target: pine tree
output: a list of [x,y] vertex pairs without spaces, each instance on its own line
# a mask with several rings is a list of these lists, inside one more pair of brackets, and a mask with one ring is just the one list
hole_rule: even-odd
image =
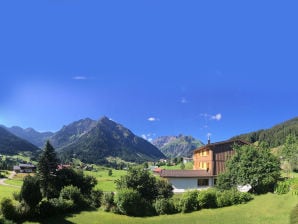
[[49,196],[49,187],[51,184],[51,180],[53,179],[53,175],[55,174],[58,164],[58,160],[56,155],[55,150],[48,140],[40,157],[38,164],[38,173],[40,181],[40,183],[43,195],[44,196],[48,198]]

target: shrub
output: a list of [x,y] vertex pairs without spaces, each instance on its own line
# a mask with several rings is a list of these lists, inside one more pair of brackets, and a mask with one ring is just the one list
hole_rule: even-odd
[[103,193],[101,190],[92,190],[91,193],[90,197],[91,201],[91,206],[96,207],[94,208],[99,208],[101,205],[101,201]]
[[121,189],[116,195],[115,199],[115,203],[120,213],[123,214],[130,216],[144,216],[146,212],[144,211],[146,208],[144,202],[144,201],[141,197],[140,193],[132,189]]
[[202,208],[215,208],[217,207],[216,198],[216,190],[212,189],[207,189],[209,190],[203,190],[199,192],[198,197],[199,206]]
[[249,201],[253,199],[252,195],[249,193],[244,193],[240,192],[235,189],[230,189],[232,190],[228,190],[221,192],[217,192],[216,196],[217,198],[217,206],[219,207],[223,207],[238,204],[244,203]]
[[189,191],[185,193],[184,193],[181,199],[180,200],[180,208],[181,212],[185,213],[194,211],[199,210],[198,195],[198,191]]
[[15,224],[15,222],[13,222],[13,221],[2,218],[0,218],[0,224]]
[[[48,200],[42,200],[39,204],[37,208],[38,210],[39,216],[42,217],[42,218],[51,216],[57,213],[58,211],[58,209]],[[50,200],[52,200],[51,198]]]
[[82,197],[80,189],[77,187],[72,185],[64,187],[62,190],[61,190],[59,198],[62,199],[66,200],[70,200],[73,201],[74,204],[78,206],[76,207],[85,207],[86,205],[84,198]]
[[274,193],[281,194],[285,194],[289,192],[290,190],[290,182],[288,181],[281,181],[277,182],[274,192]]
[[157,199],[155,203],[154,204],[155,209],[156,213],[160,215],[167,214],[172,214],[176,213],[177,209],[176,211],[173,200],[162,198],[161,199]]
[[115,206],[114,199],[114,193],[112,192],[107,192],[103,194],[102,198],[101,203],[104,209],[104,211],[111,211],[114,206]]
[[220,207],[230,206],[231,204],[230,197],[228,193],[227,193],[228,191],[227,190],[222,192],[217,192],[216,198],[217,202],[217,206]]
[[13,204],[13,201],[9,198],[3,198],[0,203],[0,207],[1,211],[2,214],[5,219],[14,220],[16,220],[17,214],[15,208]]
[[20,193],[20,198],[24,200],[24,201],[30,208],[31,209],[35,208],[35,207],[42,199],[42,195],[40,189],[39,180],[37,177],[33,177],[29,175],[24,178],[24,180]]

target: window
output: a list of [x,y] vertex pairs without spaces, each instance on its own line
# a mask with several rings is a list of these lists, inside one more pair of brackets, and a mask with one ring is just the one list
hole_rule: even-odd
[[199,162],[199,168],[201,169],[208,170],[209,168],[209,163],[205,162]]
[[198,179],[198,186],[209,186],[209,180],[207,179]]

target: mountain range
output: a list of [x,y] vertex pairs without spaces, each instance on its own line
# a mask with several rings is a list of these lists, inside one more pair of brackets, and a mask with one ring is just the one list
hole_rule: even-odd
[[[96,121],[88,118],[77,121],[62,127],[62,129],[54,133],[48,132],[40,133],[31,128],[23,129],[19,127],[5,128],[2,127],[6,134],[0,134],[6,143],[11,142],[17,142],[20,147],[14,147],[14,152],[17,153],[28,147],[23,147],[21,143],[25,144],[29,141],[35,144],[41,148],[44,144],[46,140],[49,140],[63,160],[69,160],[74,157],[79,159],[84,162],[91,163],[105,163],[107,157],[118,157],[124,160],[134,162],[155,161],[166,157],[160,150],[150,143],[142,138],[135,135],[128,129],[121,125],[105,117],[104,117]],[[34,150],[38,150],[38,147],[34,146]],[[9,133],[9,137],[5,137]],[[31,147],[29,151],[33,150]]]
[[3,127],[1,125],[0,130],[0,153],[3,154],[13,155],[18,153],[21,152],[26,151],[35,152],[39,150],[39,148],[31,143],[23,139],[22,139],[11,133]]
[[[103,117],[97,121],[89,118],[79,120],[64,126],[58,131],[54,133],[50,132],[39,132],[31,128],[23,129],[16,126],[9,128],[0,125],[0,153],[5,154],[14,154],[25,151],[38,152],[44,146],[46,139],[50,141],[60,156],[66,160],[75,157],[85,162],[92,163],[104,163],[107,157],[118,157],[124,160],[137,162],[152,161],[167,157],[171,158],[178,157],[190,157],[194,149],[203,145],[201,141],[197,140],[190,136],[165,136],[154,139],[151,143],[133,134],[130,130],[106,117]],[[241,139],[252,143],[258,141],[266,141],[271,147],[275,147],[284,144],[287,134],[298,135],[298,117],[292,119],[274,126],[274,127],[236,136],[231,139]]]
[[166,156],[170,158],[181,157],[192,157],[193,151],[195,149],[203,145],[202,141],[197,140],[191,136],[177,135],[179,136],[165,136],[159,137],[152,141],[153,146],[154,145],[161,150],[161,152],[165,154]]

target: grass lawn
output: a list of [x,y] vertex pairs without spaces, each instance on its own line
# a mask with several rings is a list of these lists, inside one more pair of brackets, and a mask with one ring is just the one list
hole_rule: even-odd
[[96,172],[94,171],[84,171],[84,174],[88,175],[93,176],[97,179],[98,183],[96,187],[96,188],[101,190],[103,191],[107,191],[111,192],[112,191],[116,191],[116,187],[114,181],[118,179],[127,173],[127,171],[123,170],[118,170],[112,169],[112,175],[110,176],[109,177],[108,172],[109,168],[99,167]]
[[20,188],[8,186],[4,186],[0,185],[0,200],[5,197],[9,198],[13,198],[12,197],[13,192],[19,192],[20,190]]
[[[185,214],[166,215],[153,217],[141,218],[137,218],[120,215],[116,215],[112,213],[107,213],[100,210],[96,211],[88,211],[64,217],[63,216],[53,217],[43,221],[42,223],[66,223],[95,224],[103,224],[107,223],[112,224],[162,224],[166,223],[177,224],[185,223],[190,224],[202,224],[200,223],[209,224],[252,224],[250,223],[259,224],[285,224],[289,223],[290,213],[297,203],[298,196],[295,196],[290,193],[286,195],[277,195],[269,193],[269,194],[259,196],[255,196],[254,200],[246,204],[238,205],[224,208],[214,209],[206,209],[196,212]],[[25,222],[28,224],[35,222]]]
[[[181,165],[179,162],[179,164],[171,166],[161,166],[160,168],[168,170],[181,170]],[[185,164],[185,168],[183,169],[188,170],[192,170],[193,168],[193,163],[191,162],[189,162]]]

